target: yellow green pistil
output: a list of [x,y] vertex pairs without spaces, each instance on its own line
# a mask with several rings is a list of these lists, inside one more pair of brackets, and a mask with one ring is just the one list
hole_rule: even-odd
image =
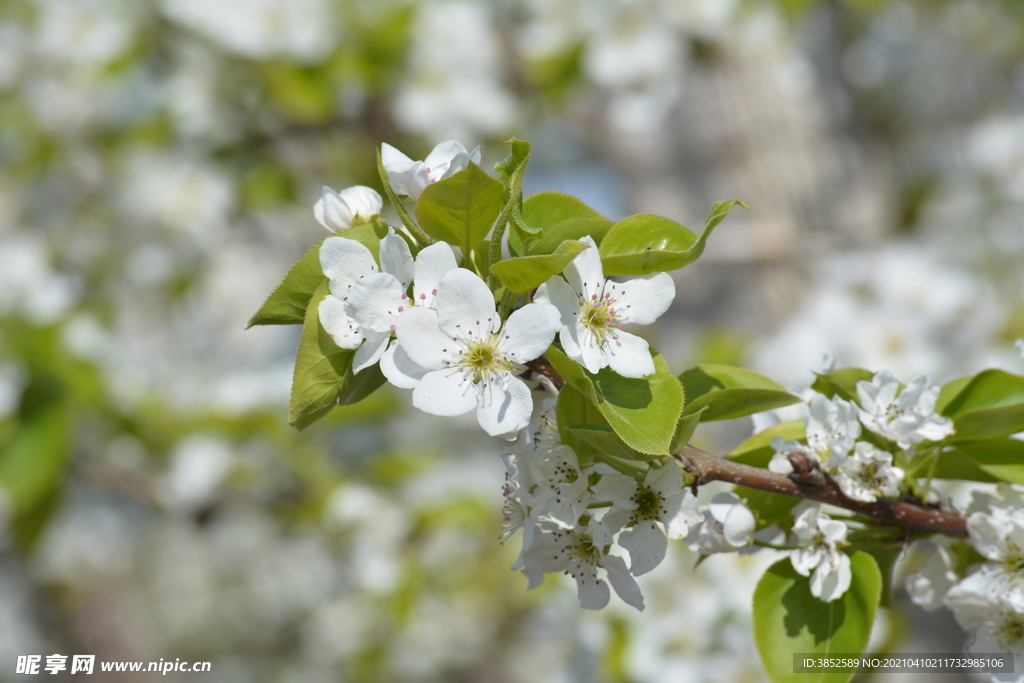
[[589,301],[581,300],[581,322],[587,329],[591,331],[598,345],[602,347],[609,333],[621,328],[620,319],[622,313],[614,308],[615,302],[612,298],[610,293],[606,293],[603,297],[593,293]]
[[1012,649],[1018,649],[1024,642],[1024,617],[1015,613],[1011,613],[1006,615],[1002,623],[998,625],[997,631],[999,638],[1004,645]]
[[581,533],[577,542],[567,549],[569,555],[577,559],[580,564],[598,565],[602,555],[601,549],[596,546],[590,536]]
[[1004,570],[1013,576],[1020,576],[1024,575],[1024,550],[1013,544],[1008,544],[1007,550],[1001,563]]
[[514,364],[505,357],[498,348],[498,335],[492,335],[487,338],[469,342],[458,363],[459,366],[470,372],[474,383],[479,383],[492,373],[511,372],[516,370]]
[[636,493],[631,499],[637,504],[637,508],[634,514],[634,521],[659,518],[664,500],[663,496],[647,486],[640,485]]

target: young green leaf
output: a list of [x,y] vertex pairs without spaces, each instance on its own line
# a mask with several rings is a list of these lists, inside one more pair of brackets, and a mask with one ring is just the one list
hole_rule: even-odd
[[804,420],[792,420],[774,425],[752,436],[725,456],[727,459],[765,469],[775,452],[770,445],[773,438],[777,436],[781,437],[785,440],[803,441],[806,437]]
[[301,431],[325,415],[336,405],[346,405],[360,401],[381,386],[385,380],[376,364],[355,375],[352,370],[352,361],[355,351],[340,349],[325,332],[319,322],[318,303],[329,293],[328,284],[325,280],[312,296],[306,314],[297,355],[289,407],[289,423]]
[[605,455],[609,455],[620,459],[638,461],[647,460],[653,457],[639,452],[625,444],[610,426],[584,424],[580,425],[571,425],[567,427],[571,433],[597,451]]
[[[943,453],[939,464],[936,468],[935,477],[963,479],[978,481],[1004,481],[1015,484],[1024,485],[1024,441],[1004,438],[959,442],[953,450]],[[992,479],[979,477],[964,466],[968,464],[985,473]]]
[[494,168],[506,186],[508,196],[521,196],[522,179],[531,153],[531,146],[529,142],[517,139],[513,137],[505,143],[511,147],[510,155],[496,164]]
[[416,216],[422,228],[429,236],[461,247],[466,254],[484,240],[502,209],[502,196],[505,190],[501,182],[487,174],[477,165],[471,162],[467,168],[446,179],[431,184],[422,192],[415,208]]
[[552,254],[520,257],[503,260],[493,264],[490,270],[506,288],[517,294],[529,291],[541,285],[551,277],[560,273],[580,252],[590,247],[586,243],[567,239]]
[[530,232],[546,231],[561,222],[571,218],[599,219],[607,221],[602,215],[575,197],[552,191],[544,191],[527,197],[523,203],[522,217],[526,223]]
[[[502,256],[502,245],[505,231],[514,211],[521,210],[522,198],[522,181],[531,151],[530,143],[513,138],[507,142],[512,147],[509,157],[495,165],[495,170],[500,176],[506,187],[503,196],[504,205],[498,217],[490,241],[489,260],[490,264],[498,263]],[[509,234],[508,248],[511,252],[518,245],[521,252],[521,236],[513,229]],[[495,273],[488,280],[493,288]]]
[[602,264],[606,275],[638,275],[678,269],[696,260],[702,254],[709,236],[736,204],[749,209],[746,204],[738,200],[715,202],[700,236],[696,236],[683,226],[668,219],[648,214],[626,218],[612,227],[601,243]]
[[793,568],[789,559],[783,559],[771,566],[759,581],[754,593],[753,619],[755,640],[769,678],[774,683],[845,683],[853,677],[853,672],[826,670],[807,673],[794,673],[794,654],[825,655],[832,653],[861,653],[866,649],[881,594],[882,580],[877,564],[872,556],[863,552],[855,552],[851,558],[852,581],[848,591],[832,602],[823,602],[810,593],[810,578],[799,575]]
[[313,293],[325,278],[320,266],[319,251],[321,242],[309,249],[297,263],[293,265],[282,281],[248,323],[247,329],[257,325],[303,324],[307,306]]
[[676,429],[670,449],[671,453],[676,453],[688,444],[701,419],[704,408],[687,415],[681,415],[677,423]]
[[[956,432],[950,439],[955,442],[997,438],[1024,431],[1024,377],[995,369],[990,369],[979,373],[963,384],[962,388],[944,405],[942,415],[953,418]],[[956,380],[958,384],[964,380]]]
[[547,229],[537,239],[527,242],[527,250],[530,255],[541,255],[553,253],[565,240],[577,240],[590,235],[598,245],[613,223],[603,218],[569,218]]
[[568,383],[597,406],[608,423],[628,446],[642,453],[650,455],[669,455],[683,403],[683,388],[670,371],[664,358],[654,351],[653,356],[656,371],[652,376],[638,379],[624,378],[606,367],[596,374],[591,374],[569,358],[556,346],[551,346],[545,354],[552,365]]
[[702,364],[688,370],[678,377],[685,388],[687,403],[683,413],[687,415],[703,410],[701,421],[711,421],[737,418],[798,403],[801,399],[767,377],[745,369],[722,365]]
[[844,368],[818,375],[810,387],[830,399],[836,396],[848,401],[859,402],[856,386],[859,381],[871,382],[874,376],[870,371],[859,368]]

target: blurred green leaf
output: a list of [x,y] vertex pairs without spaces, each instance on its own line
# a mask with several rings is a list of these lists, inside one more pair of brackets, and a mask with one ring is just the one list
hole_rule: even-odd
[[867,646],[881,594],[882,580],[877,564],[872,556],[863,552],[855,552],[851,558],[852,581],[849,589],[840,597],[826,604],[810,593],[810,579],[796,573],[789,558],[781,560],[770,567],[758,583],[754,593],[753,623],[755,640],[769,678],[775,683],[846,683],[854,676],[854,672],[831,671],[795,673],[793,655],[797,653],[824,655],[831,653],[863,653]]
[[830,399],[836,396],[845,400],[859,403],[856,386],[859,381],[871,382],[875,374],[867,370],[858,368],[844,368],[818,375],[810,387]]
[[[1024,442],[1016,439],[998,438],[984,440],[959,442],[954,449],[942,453],[934,475],[939,478],[960,479],[979,481],[1004,481],[1015,484],[1024,485]],[[985,475],[980,477],[979,471]]]
[[322,271],[319,258],[322,241],[306,252],[303,256],[288,272],[282,281],[249,322],[247,328],[259,325],[301,324],[305,321],[307,307],[314,292],[326,279]]
[[11,496],[17,516],[29,514],[59,487],[69,458],[69,437],[66,413],[59,408],[55,407],[38,413],[30,419],[22,421],[16,431],[0,448],[0,484]]
[[539,286],[568,266],[580,252],[590,247],[586,244],[578,241],[566,240],[550,255],[529,256],[506,259],[492,265],[490,270],[506,288],[517,294],[529,291]]
[[500,181],[488,175],[472,161],[467,168],[446,179],[431,184],[422,193],[416,204],[415,213],[422,229],[431,237],[461,247],[467,254],[484,240],[501,211],[504,187]]
[[793,496],[736,485],[733,490],[740,498],[744,499],[747,505],[757,513],[758,528],[762,528],[771,524],[791,520],[790,511],[803,500]]
[[328,71],[321,67],[304,67],[287,61],[275,61],[264,66],[264,77],[270,101],[286,116],[297,122],[305,124],[318,124],[326,122],[335,115],[335,89]]
[[687,399],[684,415],[702,411],[701,421],[711,421],[737,418],[798,403],[800,399],[769,378],[745,369],[721,365],[703,364],[685,371],[679,378],[684,387]]
[[949,439],[954,442],[998,438],[1024,431],[1024,377],[996,369],[990,369],[979,373],[965,382],[963,378],[952,383],[951,389],[939,394],[944,403],[942,415],[953,418],[956,433]]

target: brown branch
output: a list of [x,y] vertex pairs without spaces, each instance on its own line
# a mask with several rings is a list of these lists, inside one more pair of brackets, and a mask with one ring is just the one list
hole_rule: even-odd
[[[854,500],[845,495],[830,477],[805,456],[806,464],[801,466],[798,453],[793,454],[794,474],[784,475],[717,457],[688,445],[674,455],[695,478],[694,487],[713,481],[720,481],[830,504],[870,517],[879,523],[902,527],[912,531],[927,533],[940,533],[955,537],[967,537],[965,517],[957,513],[925,507],[911,503],[884,499],[871,503]],[[528,370],[547,376],[559,389],[565,385],[565,381],[543,356],[527,363]]]
[[786,475],[723,459],[688,445],[675,455],[695,478],[695,486],[714,481],[721,481],[834,505],[872,518],[883,524],[900,526],[916,532],[939,533],[955,537],[967,537],[966,520],[962,515],[939,509],[932,509],[905,502],[882,499],[872,503],[854,500],[845,495],[830,477],[819,469]]

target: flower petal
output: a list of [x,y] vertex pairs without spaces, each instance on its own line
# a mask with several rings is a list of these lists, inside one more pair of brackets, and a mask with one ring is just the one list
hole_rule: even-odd
[[851,583],[852,575],[849,556],[844,553],[833,551],[817,567],[810,581],[811,594],[825,602],[830,602],[842,596],[848,589]]
[[465,339],[479,339],[496,331],[501,323],[497,316],[492,292],[483,280],[467,269],[458,268],[449,272],[440,280],[436,302],[439,329],[449,337],[455,337]]
[[579,298],[570,285],[560,276],[556,275],[540,286],[535,293],[534,302],[550,304],[556,307],[560,315],[562,325],[571,328],[575,327],[578,323],[581,307]]
[[666,553],[668,540],[659,525],[652,520],[645,520],[638,523],[631,529],[625,531],[620,534],[618,543],[630,553],[631,564],[629,570],[632,575],[639,576],[652,570],[662,562]]
[[392,385],[405,389],[413,389],[418,385],[422,378],[429,370],[415,363],[408,355],[397,339],[392,341],[380,360],[380,367],[383,374]]
[[480,425],[488,435],[514,440],[519,431],[528,425],[533,408],[531,392],[524,382],[517,378],[511,378],[506,387],[495,381],[483,381],[480,386],[477,418]]
[[675,285],[671,276],[663,272],[657,273],[633,279],[619,285],[621,293],[615,304],[615,309],[623,322],[644,325],[652,323],[668,310],[675,296]]
[[397,337],[406,353],[413,362],[430,370],[438,370],[443,369],[459,347],[450,337],[444,335],[439,329],[436,310],[414,307],[403,312],[396,324]]
[[382,272],[368,275],[354,283],[349,291],[347,304],[349,314],[362,326],[364,335],[369,330],[379,333],[389,333],[394,329],[403,304],[402,294],[406,291],[391,273]]
[[314,215],[317,221],[330,231],[335,232],[347,229],[352,227],[354,215],[351,209],[338,193],[329,187],[323,186],[321,197],[314,206]]
[[684,489],[681,494],[666,498],[664,505],[664,510],[661,516],[662,521],[665,525],[668,537],[674,540],[683,539],[689,532],[690,528],[700,523],[703,519],[699,502],[692,492]]
[[371,252],[358,241],[342,237],[329,237],[322,244],[319,252],[320,262],[324,275],[330,279],[330,291],[336,297],[344,301],[348,294],[348,290],[355,281],[368,274],[377,272],[378,268]]
[[346,312],[344,303],[340,299],[328,294],[318,305],[318,315],[321,325],[325,331],[340,348],[347,349],[355,349],[361,344],[364,338],[357,323]]
[[616,556],[608,555],[603,558],[602,565],[607,571],[609,580],[616,592],[623,601],[640,611],[644,610],[644,599],[639,587],[632,575],[627,571],[624,560]]
[[442,416],[455,416],[467,413],[477,407],[479,388],[458,368],[447,368],[426,373],[413,391],[413,406],[430,414]]
[[655,368],[647,341],[635,335],[619,330],[608,337],[605,341],[603,349],[607,362],[615,372],[624,377],[631,378],[640,378],[654,374]]
[[610,591],[607,584],[598,578],[596,568],[588,566],[574,570],[574,576],[577,582],[578,590],[578,597],[582,609],[595,610],[601,609],[608,604],[610,597]]
[[362,370],[378,362],[386,349],[390,338],[390,332],[386,333],[381,333],[369,330],[364,332],[365,339],[363,344],[357,349],[352,361],[353,365],[353,371],[357,374]]
[[396,234],[393,228],[388,228],[388,234],[380,241],[380,254],[381,270],[391,274],[401,283],[403,293],[407,290],[413,279],[414,273],[413,259],[408,245],[404,239]]
[[575,292],[589,301],[593,295],[601,295],[605,280],[599,252],[593,238],[588,235],[579,239],[592,247],[581,252],[576,257],[563,271],[567,281]]
[[514,355],[513,361],[523,362],[535,359],[544,353],[551,344],[560,325],[558,310],[550,304],[533,303],[515,311],[508,318],[501,333],[499,348],[504,352]]
[[433,307],[440,281],[444,275],[458,267],[455,255],[450,245],[444,242],[439,242],[423,249],[418,253],[415,262],[414,296],[416,305],[427,305]]
[[364,222],[375,216],[380,214],[383,208],[383,202],[380,194],[371,188],[359,185],[347,188],[340,192],[339,196],[349,209],[354,219],[359,218]]

